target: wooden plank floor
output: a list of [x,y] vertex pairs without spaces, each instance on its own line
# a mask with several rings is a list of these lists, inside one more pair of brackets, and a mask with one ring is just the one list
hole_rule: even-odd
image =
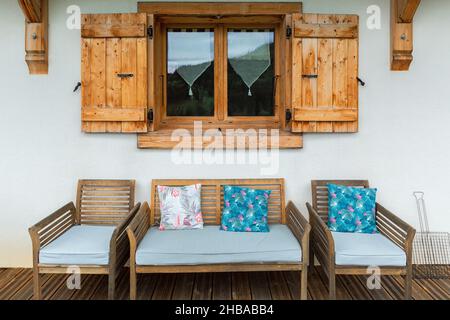
[[[299,274],[294,272],[259,272],[255,273],[238,273],[159,275],[138,275],[138,299],[145,300],[171,299],[176,300],[227,300],[231,299],[240,300],[284,300],[297,299],[299,295]],[[44,298],[48,300],[102,300],[107,298],[107,276],[89,275],[81,277],[81,290],[68,290],[66,284],[67,275],[42,275]],[[378,290],[368,290],[365,284],[367,279],[362,276],[337,276],[337,299],[352,300],[391,300],[402,299],[404,282],[401,277],[382,277],[382,288]],[[27,300],[32,298],[32,269],[0,269],[0,300]],[[415,280],[413,287],[413,298],[417,300],[450,300],[450,279],[443,280]],[[327,299],[328,295],[325,276],[319,267],[310,277],[308,291],[308,299],[319,300]],[[126,269],[120,274],[117,284],[117,299],[128,299],[129,277]]]

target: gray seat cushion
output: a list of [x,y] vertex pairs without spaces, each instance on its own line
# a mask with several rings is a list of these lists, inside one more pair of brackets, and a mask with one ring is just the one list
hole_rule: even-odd
[[94,226],[82,225],[80,226],[74,226],[52,242],[40,250],[39,259],[39,263],[43,264],[60,265],[107,265],[109,262],[109,251],[110,241],[115,228],[114,226]]
[[297,263],[301,261],[302,257],[300,245],[288,227],[284,225],[270,225],[270,233],[238,233],[221,231],[218,226],[207,226],[203,229],[193,230],[160,231],[156,228],[151,228],[147,233],[139,245],[136,254],[136,265],[191,265],[233,263],[251,263],[272,262]]
[[406,256],[405,252],[387,238],[381,234],[342,233],[332,232],[335,244],[335,259],[336,265],[361,266],[406,266]]

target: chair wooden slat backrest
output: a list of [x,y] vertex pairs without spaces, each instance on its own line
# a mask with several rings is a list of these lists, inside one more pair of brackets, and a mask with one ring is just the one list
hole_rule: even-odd
[[356,187],[365,188],[369,188],[369,181],[365,180],[312,180],[311,184],[312,190],[312,200],[314,209],[315,209],[324,222],[328,222],[328,189],[327,184],[335,184],[339,185]]
[[224,186],[229,185],[259,189],[270,190],[271,194],[268,207],[268,218],[269,224],[286,224],[285,209],[284,179],[200,179],[198,180],[192,179],[186,180],[153,180],[151,190],[151,213],[150,221],[152,225],[159,221],[161,216],[159,197],[157,187],[158,185],[171,187],[178,186],[186,186],[196,184],[202,184],[201,195],[201,201],[204,223],[208,225],[219,225],[221,220],[221,213],[224,206],[223,195]]
[[99,225],[117,225],[128,215],[135,205],[135,180],[80,180],[78,184],[76,211],[76,224]]

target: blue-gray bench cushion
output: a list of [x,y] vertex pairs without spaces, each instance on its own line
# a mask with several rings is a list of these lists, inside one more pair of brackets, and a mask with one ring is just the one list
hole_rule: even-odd
[[151,228],[139,244],[136,254],[136,265],[195,265],[229,263],[272,263],[276,262],[289,263],[300,263],[302,258],[301,248],[298,242],[288,227],[284,225],[270,225],[270,233],[240,233],[221,231],[218,226],[206,226],[201,230],[192,230],[160,231],[156,228]]
[[344,233],[332,232],[335,244],[335,259],[336,265],[357,266],[406,266],[406,255],[404,251],[391,241],[381,234]]
[[115,228],[114,226],[98,226],[78,225],[72,227],[63,234],[46,246],[40,250],[39,259],[39,263],[43,264],[58,265],[107,265],[109,262],[109,253],[110,241]]

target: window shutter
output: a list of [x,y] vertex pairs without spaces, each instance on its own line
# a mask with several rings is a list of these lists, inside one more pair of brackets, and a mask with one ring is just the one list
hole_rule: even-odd
[[118,132],[128,133],[141,132],[147,132],[148,72],[148,61],[147,14],[91,14],[82,16],[82,117],[82,130],[89,133]]
[[292,49],[292,107],[293,111],[292,132],[357,132],[358,126],[358,16],[354,15],[293,14]]

